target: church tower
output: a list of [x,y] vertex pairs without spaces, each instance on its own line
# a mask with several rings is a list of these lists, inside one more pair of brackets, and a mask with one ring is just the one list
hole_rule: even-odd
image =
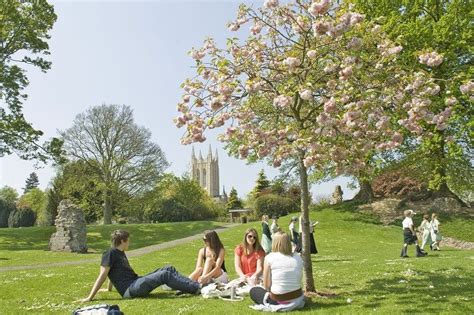
[[209,144],[209,149],[207,157],[204,159],[200,151],[199,153],[199,157],[195,156],[194,146],[192,150],[191,163],[191,170],[192,178],[198,182],[200,186],[206,190],[211,197],[220,197],[219,188],[219,170],[217,149],[214,156],[212,154],[211,147]]

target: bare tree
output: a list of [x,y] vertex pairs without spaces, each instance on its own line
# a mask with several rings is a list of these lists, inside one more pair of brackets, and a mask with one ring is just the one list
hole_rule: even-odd
[[111,224],[112,210],[112,193],[118,190],[125,191],[131,194],[136,194],[151,187],[155,182],[160,174],[169,166],[164,154],[159,146],[151,141],[151,132],[147,129],[136,124],[133,118],[133,112],[129,106],[109,105],[103,105],[89,108],[85,113],[77,115],[71,128],[61,132],[64,142],[64,148],[70,158],[86,162],[97,175],[103,183],[104,201],[104,224]]

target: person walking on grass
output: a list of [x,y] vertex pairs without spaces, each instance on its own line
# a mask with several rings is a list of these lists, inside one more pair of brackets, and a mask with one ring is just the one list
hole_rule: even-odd
[[301,247],[300,243],[299,234],[297,233],[295,225],[298,220],[299,219],[295,216],[294,215],[291,219],[289,226],[290,235],[290,239],[292,244],[293,252],[301,253]]
[[[162,285],[166,285],[175,290],[198,295],[202,286],[199,282],[193,281],[182,275],[172,266],[167,266],[156,270],[144,276],[138,276],[131,267],[125,253],[129,249],[130,235],[127,231],[121,230],[117,230],[112,233],[112,247],[103,253],[101,263],[99,275],[96,280],[89,294],[86,298],[79,300],[79,302],[87,302],[92,300],[99,291],[112,291],[112,284],[123,298],[128,298],[145,297],[156,288]],[[110,279],[107,289],[100,289],[107,277]]]
[[[310,253],[313,254],[317,254],[318,252],[315,242],[314,235],[314,227],[319,224],[319,220],[313,223],[310,219],[309,223],[309,227],[310,245]],[[300,214],[299,221],[299,246],[302,250],[302,238],[303,240],[302,233],[302,224],[303,218]]]
[[412,218],[416,213],[412,210],[405,210],[404,213],[405,218],[402,223],[404,239],[404,244],[400,256],[404,258],[409,257],[407,251],[408,245],[415,244],[416,246],[416,257],[422,257],[427,255],[427,253],[421,250],[418,244],[418,239],[415,232]]
[[432,242],[431,246],[432,250],[436,251],[440,251],[439,245],[442,239],[441,232],[440,234],[439,228],[440,224],[438,220],[438,217],[436,213],[432,213],[431,228],[431,236]]
[[280,230],[280,227],[278,225],[278,218],[277,216],[273,216],[272,219],[272,223],[270,228],[272,236]]
[[430,215],[426,214],[423,216],[423,220],[419,227],[419,230],[422,234],[422,241],[421,250],[424,251],[424,248],[426,244],[430,244],[430,248],[431,246],[431,224],[429,220],[429,216]]
[[266,254],[270,253],[271,252],[271,248],[272,240],[270,228],[268,222],[268,215],[263,215],[262,218],[262,242],[261,244]]

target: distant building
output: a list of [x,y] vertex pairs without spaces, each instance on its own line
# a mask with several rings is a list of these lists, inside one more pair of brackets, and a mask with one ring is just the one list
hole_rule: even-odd
[[216,198],[224,202],[227,202],[227,196],[224,189],[222,196],[220,193],[219,188],[219,164],[218,155],[216,149],[214,157],[212,154],[211,147],[209,144],[209,149],[207,157],[204,159],[200,151],[199,153],[199,157],[195,156],[194,146],[192,150],[191,163],[191,170],[192,178],[197,181],[202,188],[206,190],[211,197]]

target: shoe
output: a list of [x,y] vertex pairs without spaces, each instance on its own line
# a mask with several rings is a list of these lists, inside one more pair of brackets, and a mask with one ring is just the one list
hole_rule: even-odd
[[416,257],[422,257],[426,256],[426,253],[423,253],[419,246],[417,244],[416,246]]
[[401,253],[400,257],[404,258],[408,258],[409,256],[407,254],[407,247],[403,247]]
[[430,246],[430,250],[433,251],[433,247],[431,243]]

